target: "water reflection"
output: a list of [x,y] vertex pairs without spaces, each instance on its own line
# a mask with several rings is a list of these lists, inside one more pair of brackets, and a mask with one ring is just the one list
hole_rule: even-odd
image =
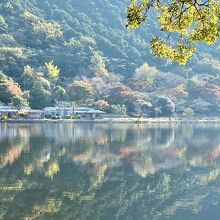
[[220,138],[218,126],[174,126],[152,127],[144,125],[117,125],[83,124],[78,125],[70,124],[49,124],[0,124],[0,219],[82,219],[207,219],[207,215],[213,219],[218,219],[218,213],[220,197],[220,186],[219,182],[220,168]]

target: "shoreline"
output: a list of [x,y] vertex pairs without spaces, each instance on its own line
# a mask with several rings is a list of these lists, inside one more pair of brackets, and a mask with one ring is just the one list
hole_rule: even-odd
[[0,120],[0,123],[93,123],[114,124],[220,124],[220,118],[195,118],[191,119],[165,118],[143,118],[138,121],[138,119],[136,118],[105,118],[103,119],[88,120],[82,119],[16,119]]

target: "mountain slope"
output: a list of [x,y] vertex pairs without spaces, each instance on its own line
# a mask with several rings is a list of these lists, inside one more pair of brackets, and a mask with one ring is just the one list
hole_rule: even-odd
[[[36,69],[37,72],[45,72],[45,63],[53,60],[56,65],[61,69],[59,86],[66,87],[68,81],[76,77],[86,76],[91,79],[93,73],[91,72],[92,58],[99,56],[108,72],[112,72],[122,76],[121,83],[129,86],[134,91],[145,93],[161,94],[161,89],[159,85],[144,90],[140,87],[129,84],[129,78],[134,78],[135,69],[147,62],[149,67],[155,66],[157,70],[157,77],[162,81],[161,73],[169,77],[178,75],[181,79],[182,88],[187,89],[188,82],[185,80],[197,76],[197,81],[194,86],[203,91],[206,87],[203,85],[209,85],[212,94],[218,92],[220,68],[219,53],[217,46],[219,42],[213,45],[198,44],[198,50],[189,61],[186,66],[180,66],[176,63],[172,63],[153,57],[149,48],[149,40],[155,35],[160,34],[158,25],[155,20],[155,15],[153,11],[149,16],[148,21],[144,26],[137,30],[127,30],[125,26],[127,0],[116,1],[112,0],[68,0],[64,1],[54,0],[17,0],[15,1],[3,0],[0,9],[0,63],[1,69],[4,73],[20,83],[23,90],[27,90],[21,79],[25,65],[29,65]],[[175,104],[181,103],[171,92],[178,86],[176,82],[171,82],[171,85],[166,85],[166,91],[163,86],[164,95],[174,99]],[[197,97],[189,96],[184,101],[188,107],[195,98],[204,98],[202,94]],[[214,100],[205,100],[216,106],[218,101],[215,97]],[[204,74],[209,74],[207,79],[204,82]],[[53,86],[50,86],[51,93],[53,93]]]

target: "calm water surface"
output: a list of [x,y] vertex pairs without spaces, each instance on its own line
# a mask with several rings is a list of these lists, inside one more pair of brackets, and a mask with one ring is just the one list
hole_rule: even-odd
[[0,124],[0,219],[9,220],[29,220],[33,219],[54,220],[112,220],[116,219],[135,220],[159,220],[163,219],[174,220],[220,220],[220,126],[173,126],[151,127],[144,125],[124,125],[72,124]]

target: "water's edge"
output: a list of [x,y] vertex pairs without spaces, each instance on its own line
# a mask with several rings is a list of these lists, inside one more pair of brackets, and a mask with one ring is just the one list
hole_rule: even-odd
[[93,120],[69,119],[60,119],[56,120],[52,119],[18,119],[0,120],[0,123],[94,123],[113,124],[183,124],[187,123],[194,124],[220,124],[220,119],[171,119],[167,118],[159,119],[151,118],[139,120],[135,118],[128,118],[122,119],[124,118],[120,119],[97,119]]

